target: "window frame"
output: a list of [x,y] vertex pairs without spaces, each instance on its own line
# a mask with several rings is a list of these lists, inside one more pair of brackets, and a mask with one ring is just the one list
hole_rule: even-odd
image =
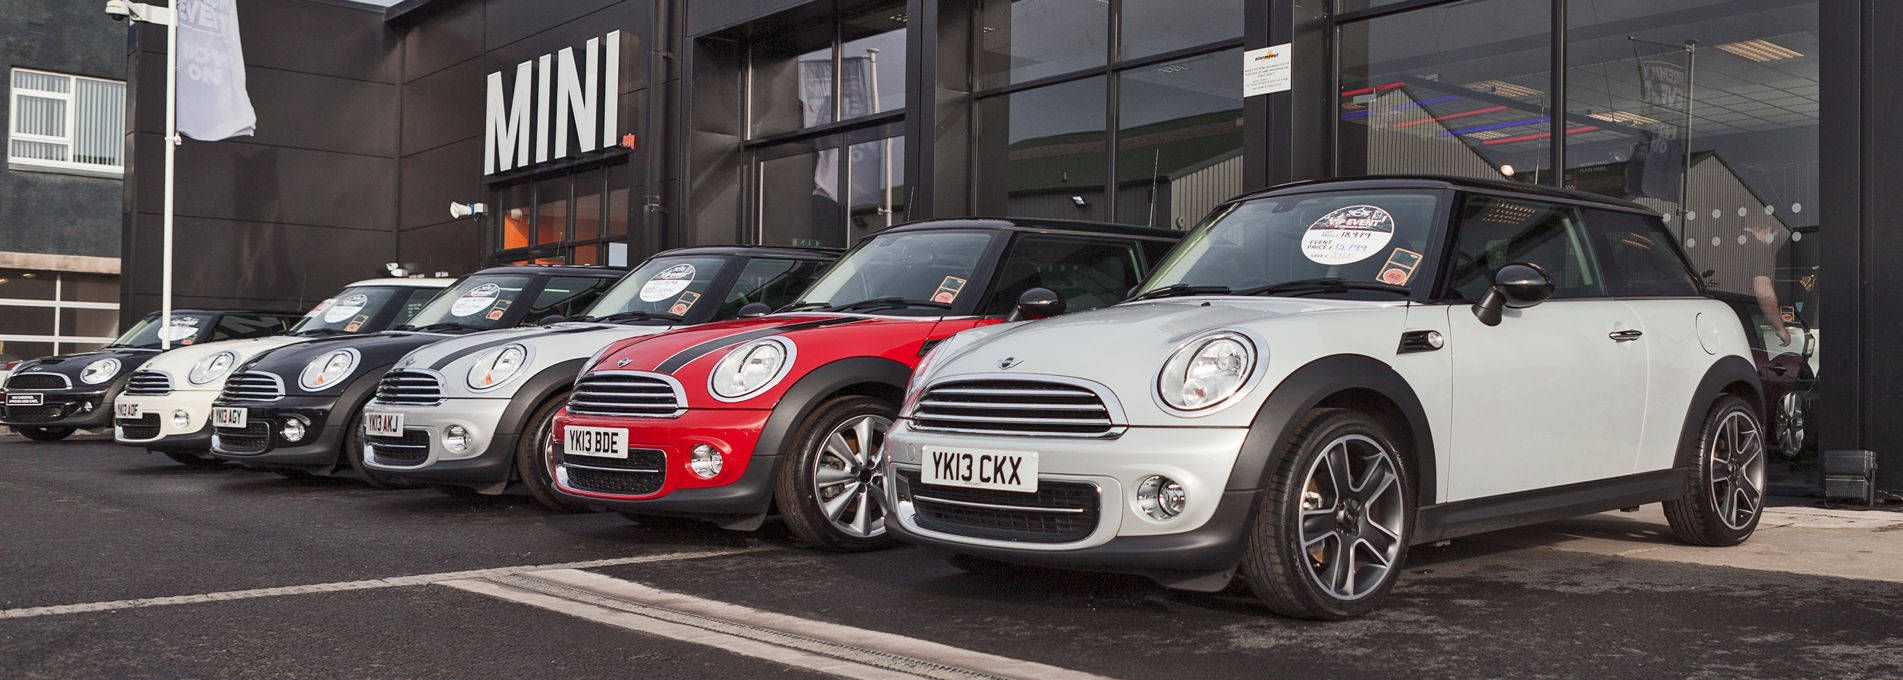
[[[488,258],[489,263],[526,264],[583,264],[609,267],[611,244],[628,242],[631,233],[612,234],[610,225],[614,207],[611,198],[618,177],[615,168],[628,166],[624,156],[599,163],[577,164],[557,171],[524,176],[505,183],[494,184],[486,188],[492,212],[488,217]],[[542,186],[558,182],[567,189],[560,240],[547,243],[539,242],[541,225]],[[577,197],[581,195],[580,180],[591,175],[598,181],[596,216],[599,226],[595,237],[576,240]],[[528,245],[508,249],[505,221],[508,210],[517,207],[509,202],[510,194],[519,189],[523,191],[525,203],[521,207],[527,214],[526,234]],[[591,263],[575,263],[574,254],[579,248],[596,247],[599,261]],[[633,205],[629,205],[627,221],[631,231],[634,224]]]
[[5,313],[10,308],[50,308],[53,318],[52,334],[0,334],[0,343],[16,342],[23,343],[45,343],[51,346],[55,355],[77,351],[81,348],[97,347],[113,342],[125,329],[115,322],[112,336],[81,336],[71,335],[62,326],[62,312],[69,310],[93,310],[119,312],[120,304],[116,302],[92,302],[69,299],[66,290],[66,278],[69,273],[59,272],[35,272],[42,275],[51,274],[54,282],[52,299],[26,298],[0,298],[0,313]]
[[[15,66],[8,69],[8,113],[6,158],[9,168],[20,170],[35,170],[118,178],[124,176],[125,162],[122,151],[119,165],[89,163],[74,160],[79,137],[78,96],[78,81],[89,81],[117,86],[122,98],[127,94],[125,81],[93,77]],[[24,132],[20,128],[20,105],[24,96],[64,102],[66,133],[63,137]],[[11,143],[15,140],[62,146],[66,160],[51,160],[16,156]],[[20,87],[14,84],[14,76],[17,72],[64,79],[68,84],[66,93]],[[127,131],[122,117],[119,130],[108,136],[121,139]]]
[[[1591,206],[1568,201],[1501,193],[1461,191],[1455,193],[1442,252],[1439,258],[1440,270],[1437,274],[1435,301],[1444,304],[1471,304],[1479,301],[1461,294],[1454,279],[1459,270],[1454,260],[1459,254],[1460,236],[1466,227],[1467,220],[1462,217],[1468,202],[1478,199],[1529,203],[1552,209],[1571,211],[1579,252],[1574,254],[1597,278],[1600,293],[1596,295],[1583,295],[1561,294],[1558,281],[1554,281],[1555,291],[1549,301],[1598,300],[1613,300],[1621,298],[1614,294],[1606,277],[1602,260],[1591,240],[1586,214]],[[1514,259],[1509,262],[1527,262],[1523,259]]]

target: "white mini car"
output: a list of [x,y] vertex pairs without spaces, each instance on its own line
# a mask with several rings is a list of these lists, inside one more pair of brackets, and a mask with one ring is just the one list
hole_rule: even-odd
[[884,439],[888,529],[898,538],[946,549],[967,569],[1016,562],[1146,574],[1170,586],[1207,591],[1224,588],[1238,571],[1269,609],[1288,615],[1329,620],[1371,611],[1394,583],[1411,544],[1660,501],[1676,535],[1692,544],[1731,545],[1747,539],[1759,520],[1765,473],[1761,388],[1738,316],[1704,291],[1661,219],[1637,205],[1581,193],[1501,183],[1437,178],[1372,178],[1288,185],[1230,201],[1195,229],[1127,303],[1100,310],[967,331],[938,346],[915,373],[900,420]]
[[126,388],[114,401],[114,441],[160,453],[180,463],[195,466],[218,466],[224,462],[208,454],[212,432],[208,422],[213,400],[219,395],[234,368],[262,352],[320,337],[376,332],[406,321],[433,296],[450,283],[450,279],[394,278],[356,281],[320,303],[282,335],[183,346],[158,355],[132,374]]

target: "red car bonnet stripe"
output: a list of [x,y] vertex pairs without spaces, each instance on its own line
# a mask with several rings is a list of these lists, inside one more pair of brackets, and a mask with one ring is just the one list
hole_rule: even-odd
[[753,330],[735,334],[700,343],[682,350],[663,361],[655,370],[660,373],[671,374],[694,360],[721,348],[765,337],[789,332],[823,327],[866,320],[866,317],[834,317],[830,318]]

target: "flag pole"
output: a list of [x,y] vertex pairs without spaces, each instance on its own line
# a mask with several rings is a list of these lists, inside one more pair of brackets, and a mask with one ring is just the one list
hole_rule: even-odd
[[173,307],[173,269],[175,194],[175,151],[179,143],[177,127],[177,67],[178,61],[177,22],[175,11],[166,23],[167,47],[166,65],[164,163],[162,230],[162,315],[159,333],[163,349],[171,349],[171,342],[169,330]]

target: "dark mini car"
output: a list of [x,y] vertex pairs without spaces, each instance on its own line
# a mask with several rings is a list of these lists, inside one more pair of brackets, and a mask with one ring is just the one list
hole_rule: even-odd
[[160,322],[158,312],[148,315],[109,344],[95,351],[42,358],[19,363],[6,381],[4,407],[0,407],[0,422],[26,437],[38,441],[58,441],[81,429],[104,428],[113,424],[112,401],[124,389],[133,371],[161,353],[165,339],[177,348],[206,342],[263,337],[284,332],[302,316],[300,312],[175,309],[168,322]]
[[353,470],[374,486],[392,486],[363,465],[360,414],[386,371],[409,351],[450,337],[529,325],[552,316],[568,316],[588,307],[624,273],[620,268],[569,266],[509,266],[486,269],[464,277],[431,300],[410,322],[383,333],[321,338],[265,352],[238,367],[212,406],[212,455],[249,467],[270,470],[293,476]]

